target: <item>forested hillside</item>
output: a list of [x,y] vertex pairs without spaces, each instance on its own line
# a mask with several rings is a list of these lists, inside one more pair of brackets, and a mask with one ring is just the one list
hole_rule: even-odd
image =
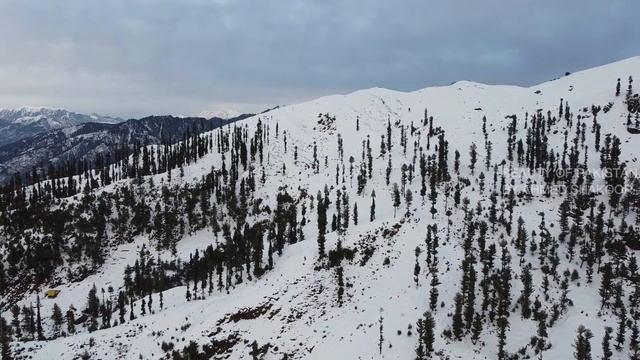
[[[408,93],[375,88],[279,108],[203,133],[193,133],[174,144],[150,144],[114,154],[112,161],[97,158],[91,165],[60,176],[55,172],[5,186],[0,197],[0,295],[3,319],[0,325],[3,359],[118,359],[325,359],[338,357],[348,359],[561,359],[640,359],[640,280],[638,270],[640,247],[639,101],[634,79],[640,78],[640,58],[632,58],[531,87],[493,86],[465,81]],[[55,299],[43,297],[46,289],[61,290]]]

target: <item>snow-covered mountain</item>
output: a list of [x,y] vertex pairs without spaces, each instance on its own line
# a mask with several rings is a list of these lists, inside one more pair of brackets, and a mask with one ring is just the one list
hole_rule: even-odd
[[[628,359],[638,353],[638,327],[640,320],[640,279],[638,274],[640,206],[638,168],[639,130],[632,79],[640,78],[640,56],[529,87],[485,85],[466,81],[409,92],[374,88],[275,109],[168,147],[150,146],[110,167],[74,177],[71,182],[46,180],[5,197],[0,225],[6,289],[3,293],[4,317],[11,324],[13,304],[17,310],[16,325],[22,332],[10,346],[17,358],[174,359],[425,359],[570,358],[582,350],[599,359],[611,348],[610,359]],[[36,193],[46,198],[27,208],[24,199]],[[56,298],[42,298],[44,289],[61,290]],[[34,264],[36,250],[48,256]]]
[[16,109],[0,109],[0,145],[4,145],[31,136],[53,130],[57,130],[90,122],[112,124],[118,123],[123,121],[122,119],[94,114],[88,115],[76,113],[61,109],[57,109],[42,107],[23,107]]
[[222,109],[224,110],[208,111],[203,111],[197,115],[199,116],[207,118],[211,118],[232,119],[242,115],[242,113],[234,109]]
[[[175,142],[180,140],[185,134],[195,131],[199,132],[207,131],[249,116],[245,114],[238,117],[229,119],[215,118],[197,118],[187,117],[181,118],[170,116],[151,116],[139,119],[132,119],[117,123],[95,122],[86,122],[75,125],[69,125],[62,128],[34,134],[4,145],[0,145],[0,185],[17,173],[22,174],[28,173],[35,167],[46,164],[58,165],[67,161],[93,161],[97,155],[104,155],[124,146],[132,146],[137,143],[142,144],[160,144],[163,140]],[[43,171],[48,170],[44,166]]]

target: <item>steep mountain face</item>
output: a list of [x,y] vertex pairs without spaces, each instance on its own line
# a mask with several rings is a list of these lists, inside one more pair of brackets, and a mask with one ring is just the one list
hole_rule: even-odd
[[152,116],[140,119],[133,119],[117,123],[90,122],[71,125],[76,121],[66,121],[64,127],[56,130],[43,132],[23,138],[17,141],[0,146],[0,183],[4,182],[16,173],[23,174],[43,165],[45,170],[48,163],[57,164],[67,160],[86,160],[91,162],[97,154],[104,154],[123,145],[132,146],[137,143],[142,144],[160,144],[162,140],[174,142],[180,140],[182,136],[192,131],[202,132],[211,130],[223,125],[245,118],[250,115],[241,115],[235,118],[228,119],[216,118],[190,118],[167,116]]
[[[168,147],[148,146],[142,154],[164,154],[173,161],[166,172],[130,179],[114,176],[146,162],[135,157],[106,170],[116,181],[72,197],[54,199],[47,191],[55,183],[51,179],[3,197],[0,229],[6,289],[2,294],[3,316],[22,330],[9,349],[23,358],[184,359],[204,358],[225,359],[429,359],[560,359],[588,353],[594,358],[627,359],[638,354],[638,327],[640,320],[640,280],[638,276],[640,207],[640,178],[637,174],[640,136],[632,133],[639,120],[627,103],[636,96],[631,79],[640,77],[640,58],[632,58],[527,88],[462,82],[408,93],[375,88],[274,109]],[[82,189],[85,183],[104,177],[99,172],[54,185]],[[47,287],[62,291],[54,300],[39,297]],[[67,320],[54,315],[60,307]]]
[[53,130],[57,130],[90,122],[98,123],[113,124],[124,121],[119,118],[101,116],[96,114],[88,115],[80,114],[61,109],[54,109],[39,107],[23,107],[18,109],[0,109],[0,146],[4,145],[39,134]]

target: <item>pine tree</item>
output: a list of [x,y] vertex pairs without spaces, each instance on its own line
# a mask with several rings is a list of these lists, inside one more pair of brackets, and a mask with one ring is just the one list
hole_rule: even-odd
[[[141,310],[141,316],[145,316],[146,314],[146,302],[144,298],[140,300],[142,301],[141,302],[140,306]],[[196,293],[197,295],[197,292]]]
[[371,197],[372,200],[370,210],[370,220],[371,222],[375,220],[375,190],[372,190]]
[[473,174],[475,169],[475,165],[477,161],[477,147],[475,143],[472,143],[470,147],[470,152],[469,150],[470,158],[470,163],[469,167],[471,171],[472,175]]
[[456,340],[460,340],[464,332],[463,311],[463,307],[464,303],[462,294],[457,293],[454,298],[455,308],[453,316],[452,331],[453,336]]
[[584,326],[580,325],[578,328],[577,333],[578,333],[573,346],[575,350],[574,353],[574,358],[577,360],[591,360],[591,347],[590,340],[593,336],[590,330],[585,328]]
[[527,319],[531,316],[530,301],[530,297],[533,292],[532,278],[530,268],[529,266],[524,266],[523,272],[521,276],[521,280],[523,285],[523,288],[520,299],[520,303],[522,308],[522,314],[523,318]]
[[336,270],[336,274],[338,287],[337,293],[338,305],[342,306],[343,302],[344,288],[343,270],[342,266],[338,266]]
[[353,221],[354,225],[358,226],[358,208],[357,203],[358,202],[354,203],[353,214]]
[[381,356],[382,352],[382,346],[384,341],[383,332],[383,318],[382,313],[383,309],[381,307],[380,311],[379,324],[379,336],[378,341],[379,353]]
[[621,86],[621,82],[620,84],[621,79],[619,77],[617,80],[615,95],[616,97],[619,96],[620,96]]
[[118,296],[117,302],[117,306],[119,314],[119,321],[121,325],[125,322],[126,306],[126,301],[125,294],[123,291],[119,291]]
[[637,353],[639,345],[639,335],[640,337],[637,320],[632,324],[631,330],[629,348],[632,354]]
[[342,217],[342,226],[341,226],[343,233],[348,228],[350,220],[350,214],[349,197],[347,191],[343,187],[343,193],[342,202],[343,206]]
[[400,191],[397,183],[394,183],[392,189],[392,199],[394,210],[394,217],[396,216],[396,212],[401,203],[400,201],[401,201]]
[[474,344],[476,344],[479,339],[481,334],[483,330],[483,326],[482,319],[479,313],[476,313],[474,317],[473,323],[471,331],[472,334],[471,339]]
[[547,343],[547,339],[548,335],[546,322],[547,318],[547,314],[542,310],[538,315],[537,339],[536,346],[536,353],[539,354],[539,358],[542,359],[544,350],[546,349]]
[[619,318],[618,329],[616,337],[616,349],[620,352],[625,341],[626,325],[626,310],[624,306],[622,306],[619,310]]
[[70,334],[74,334],[76,330],[75,327],[75,309],[72,304],[67,311],[66,313],[67,331]]
[[416,328],[418,339],[418,343],[415,350],[416,354],[415,360],[427,360],[423,340],[423,335],[425,331],[424,326],[423,319],[418,319],[417,323]]
[[325,238],[327,222],[325,201],[323,201],[322,196],[320,191],[318,191],[317,198],[317,211],[318,235],[317,239],[319,256],[321,258],[325,256]]
[[0,317],[0,358],[4,360],[12,360],[13,356],[10,348],[11,334],[10,328],[3,317]]
[[[132,298],[129,298],[130,311],[129,320],[131,321],[135,319],[136,318],[134,312],[134,302]],[[188,285],[187,286],[188,288]]]
[[612,338],[611,333],[612,335],[613,329],[610,327],[605,327],[605,333],[603,337],[602,344],[602,354],[603,352],[602,360],[611,360],[613,353],[611,349],[611,342]]
[[501,316],[497,319],[498,335],[498,350],[497,357],[499,360],[503,360],[507,358],[507,353],[505,349],[506,343],[506,334],[509,324],[508,320],[506,316]]
[[11,325],[13,329],[14,333],[16,339],[19,340],[22,338],[22,334],[19,317],[20,313],[20,307],[17,305],[13,305],[11,308],[12,318]]
[[438,299],[439,295],[438,288],[437,288],[440,283],[439,282],[437,274],[438,274],[437,269],[436,267],[432,267],[431,271],[431,277],[432,275],[430,286],[431,286],[429,299],[430,309],[432,312],[436,312],[437,310]]
[[419,284],[419,277],[421,269],[419,263],[419,256],[421,251],[419,246],[416,246],[415,251],[415,256],[416,260],[414,268],[414,280],[417,287]]
[[435,332],[435,320],[430,312],[425,312],[422,319],[419,319],[417,323],[418,341],[418,345],[416,349],[416,360],[423,360],[430,359],[432,354],[434,350]]
[[391,153],[389,153],[388,160],[388,164],[386,170],[386,185],[388,186],[390,183],[390,178],[392,170],[392,160]]
[[37,331],[38,340],[45,340],[45,337],[43,332],[42,321],[40,311],[41,305],[39,296],[37,296],[36,300],[36,333]]
[[612,279],[613,275],[610,263],[606,263],[602,268],[601,284],[599,291],[601,298],[601,309],[608,307],[610,299],[610,294],[613,290],[612,284]]
[[390,119],[388,119],[387,130],[387,135],[386,140],[387,138],[387,150],[390,152],[392,146],[391,141],[392,131],[391,126]]
[[410,214],[410,209],[413,199],[413,194],[411,190],[412,189],[407,189],[405,193],[405,201],[407,212],[406,211],[406,216],[409,216]]
[[86,312],[91,316],[96,317],[100,314],[99,313],[100,302],[97,296],[97,289],[95,285],[95,283],[90,290],[87,299]]
[[53,321],[54,327],[54,337],[55,337],[59,336],[61,328],[64,323],[64,320],[62,312],[59,306],[55,303],[52,310],[51,320]]

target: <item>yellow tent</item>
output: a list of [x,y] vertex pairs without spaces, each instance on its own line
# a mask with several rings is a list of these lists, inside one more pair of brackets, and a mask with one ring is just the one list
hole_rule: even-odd
[[45,297],[48,298],[56,298],[60,292],[60,290],[52,289],[50,289],[45,292]]

